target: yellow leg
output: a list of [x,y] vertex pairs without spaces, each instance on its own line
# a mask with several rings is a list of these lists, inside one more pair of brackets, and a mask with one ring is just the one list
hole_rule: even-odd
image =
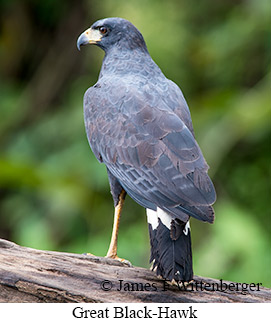
[[121,213],[124,203],[124,201],[126,193],[124,190],[122,190],[119,197],[119,201],[116,207],[115,206],[114,218],[114,222],[113,227],[111,240],[110,244],[106,257],[116,259],[121,261],[125,261],[125,260],[118,257],[117,254],[117,243],[118,233],[120,221]]

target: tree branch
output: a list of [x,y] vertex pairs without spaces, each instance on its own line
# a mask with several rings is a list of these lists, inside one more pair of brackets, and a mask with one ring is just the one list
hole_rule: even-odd
[[222,289],[228,287],[225,291],[212,290],[222,285],[221,281],[213,279],[195,276],[193,285],[186,288],[191,290],[181,290],[176,286],[170,286],[158,277],[151,270],[135,267],[130,267],[118,261],[94,256],[37,250],[19,246],[11,242],[0,239],[0,302],[168,302],[271,302],[271,289],[251,284],[247,291],[241,292],[241,284],[236,291],[237,286],[234,282],[230,291],[229,287],[231,282],[223,281]]

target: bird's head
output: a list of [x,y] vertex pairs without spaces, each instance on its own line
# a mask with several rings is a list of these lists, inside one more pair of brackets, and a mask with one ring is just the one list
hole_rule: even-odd
[[80,47],[84,45],[93,44],[97,45],[107,52],[110,49],[117,46],[121,48],[125,48],[134,49],[139,48],[143,50],[147,50],[145,42],[142,35],[134,25],[128,21],[124,19],[120,18],[106,18],[97,21],[88,29],[81,34],[78,38],[77,43],[77,47],[80,51]]

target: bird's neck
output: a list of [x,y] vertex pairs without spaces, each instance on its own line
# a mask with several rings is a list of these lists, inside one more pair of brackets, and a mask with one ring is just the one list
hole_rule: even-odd
[[138,49],[130,50],[118,50],[117,48],[113,48],[106,52],[105,55],[100,73],[99,78],[103,77],[106,75],[112,75],[112,74],[121,76],[129,74],[130,75],[141,75],[147,77],[152,74],[158,74],[162,73],[160,69],[152,59],[149,54],[147,50]]

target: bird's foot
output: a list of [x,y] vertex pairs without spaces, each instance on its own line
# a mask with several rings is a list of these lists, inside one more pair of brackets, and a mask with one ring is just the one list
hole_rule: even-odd
[[[132,267],[132,266],[131,262],[125,259],[121,258],[116,255],[106,255],[104,258],[114,259],[119,261],[130,267]],[[91,253],[83,253],[83,255],[97,257],[97,256]]]
[[105,258],[109,258],[117,260],[129,266],[129,267],[133,267],[132,266],[131,262],[125,259],[119,257],[115,254],[111,254],[113,255],[109,254],[108,256],[108,253],[105,257]]
[[193,279],[189,281],[177,281],[174,279],[172,279],[171,282],[168,283],[173,286],[177,286],[180,289],[187,290],[185,291],[190,290],[191,290],[191,287],[194,281],[193,280]]
[[82,255],[89,256],[97,257],[97,256],[91,253],[82,253]]

